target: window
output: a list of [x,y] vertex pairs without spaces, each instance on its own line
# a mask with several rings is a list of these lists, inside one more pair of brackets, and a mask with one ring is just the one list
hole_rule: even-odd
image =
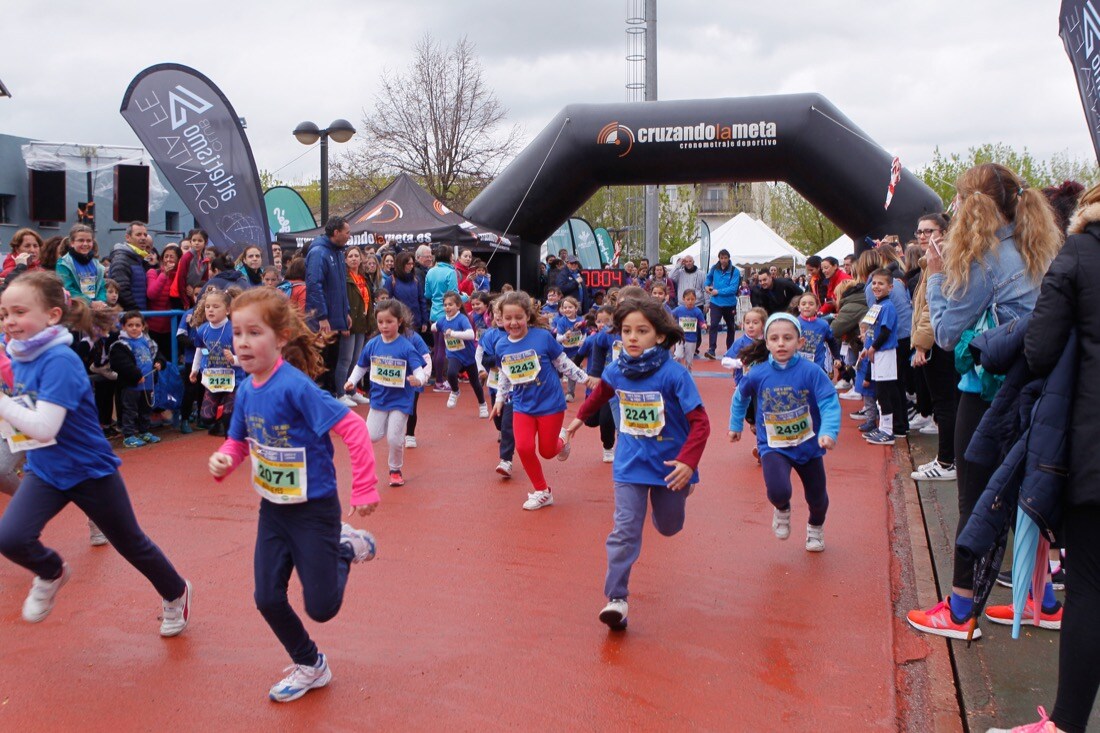
[[14,195],[0,194],[0,224],[11,224],[14,213]]
[[171,211],[165,211],[165,229],[171,232],[178,232],[179,230],[180,219],[179,212]]

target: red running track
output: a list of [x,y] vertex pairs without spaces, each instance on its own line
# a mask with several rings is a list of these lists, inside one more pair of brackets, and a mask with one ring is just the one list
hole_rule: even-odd
[[[445,394],[422,397],[418,448],[407,452],[405,488],[382,488],[383,504],[374,516],[354,522],[376,533],[380,556],[370,564],[354,566],[341,615],[326,625],[306,622],[335,671],[332,685],[291,704],[272,704],[265,695],[289,660],[253,606],[251,571],[257,501],[241,472],[219,486],[207,474],[206,457],[221,442],[202,433],[125,453],[123,471],[141,522],[196,588],[193,623],[181,637],[165,640],[157,636],[159,601],[151,587],[109,547],[90,548],[83,516],[71,506],[45,530],[45,541],[64,555],[75,572],[49,619],[36,626],[23,623],[19,612],[31,578],[27,572],[0,558],[0,731],[239,730],[425,730],[542,729],[893,730],[897,723],[886,487],[889,452],[863,444],[847,418],[839,447],[827,460],[831,499],[824,554],[804,552],[805,509],[796,480],[792,539],[782,543],[773,537],[761,476],[746,441],[734,447],[725,440],[732,380],[698,377],[713,429],[682,534],[664,539],[649,527],[632,577],[629,632],[613,635],[598,621],[605,564],[604,543],[612,518],[611,466],[601,464],[598,430],[582,430],[569,461],[546,466],[557,504],[534,513],[520,510],[529,486],[521,469],[510,482],[498,478],[495,434],[466,390],[455,411],[444,409]],[[347,499],[348,460],[337,439],[337,461]],[[294,580],[291,601],[302,608]],[[385,446],[375,449],[385,468]]]

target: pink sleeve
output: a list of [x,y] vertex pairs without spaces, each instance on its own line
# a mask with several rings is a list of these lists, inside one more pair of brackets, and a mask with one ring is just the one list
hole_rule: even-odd
[[353,507],[380,502],[377,490],[377,478],[375,474],[375,465],[372,445],[364,421],[353,412],[349,410],[342,420],[334,426],[333,430],[346,444],[350,455],[353,475],[351,502]]
[[13,368],[10,359],[3,350],[0,350],[0,378],[2,378],[4,384],[8,389],[12,389],[14,384]]
[[232,460],[232,467],[226,475],[214,480],[221,482],[249,455],[248,445],[244,442],[228,438],[217,451],[229,456]]

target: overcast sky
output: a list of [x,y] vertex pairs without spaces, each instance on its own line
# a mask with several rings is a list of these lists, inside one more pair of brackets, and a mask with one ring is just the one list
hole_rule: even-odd
[[[318,153],[289,162],[307,150],[289,134],[299,121],[309,119],[323,126],[341,116],[359,126],[385,69],[402,69],[410,62],[412,44],[427,31],[448,44],[464,34],[476,44],[492,88],[528,141],[568,102],[625,102],[628,0],[559,0],[508,3],[497,0],[265,0],[194,0],[173,3],[102,0],[97,2],[8,0],[1,15],[8,31],[0,48],[0,76],[14,97],[0,100],[0,133],[67,142],[137,144],[117,109],[134,74],[154,63],[176,62],[192,66],[212,78],[246,121],[258,166],[291,181],[318,174]],[[842,4],[802,1],[658,0],[659,98],[668,99],[714,98],[819,91],[910,169],[928,160],[934,147],[956,152],[987,142],[1005,142],[1045,157],[1062,151],[1086,159],[1093,154],[1073,74],[1057,33],[1059,3],[1052,0],[925,0],[918,2],[867,0]]]

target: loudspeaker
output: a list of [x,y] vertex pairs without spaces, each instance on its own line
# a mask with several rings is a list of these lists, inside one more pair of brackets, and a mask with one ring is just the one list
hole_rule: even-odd
[[149,212],[149,166],[135,165],[119,165],[114,167],[114,221],[120,223],[126,223],[134,221],[148,222]]
[[45,171],[30,169],[29,173],[30,189],[30,216],[33,221],[65,222],[67,218],[66,209],[66,171]]

